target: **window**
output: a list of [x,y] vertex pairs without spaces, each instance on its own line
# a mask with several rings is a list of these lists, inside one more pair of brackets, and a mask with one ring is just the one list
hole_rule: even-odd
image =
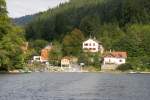
[[36,58],[36,60],[40,60],[40,58]]
[[96,50],[96,48],[93,48],[93,50]]
[[85,43],[84,46],[88,46],[88,43]]
[[93,43],[93,46],[95,46],[95,43]]
[[111,61],[111,59],[109,59],[109,64]]
[[122,62],[122,60],[119,60],[119,62]]

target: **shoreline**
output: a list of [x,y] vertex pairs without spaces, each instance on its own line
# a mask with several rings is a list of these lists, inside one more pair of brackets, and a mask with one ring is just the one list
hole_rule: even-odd
[[[150,74],[150,72],[146,72],[142,71],[141,72],[135,71],[128,71],[124,72],[118,71],[88,71],[74,72],[65,72],[61,71],[63,72],[42,72],[45,73],[106,73],[110,74],[108,73],[113,74]],[[9,72],[4,71],[0,71],[0,74],[23,74],[36,73],[42,73],[40,72],[11,72],[7,71]]]

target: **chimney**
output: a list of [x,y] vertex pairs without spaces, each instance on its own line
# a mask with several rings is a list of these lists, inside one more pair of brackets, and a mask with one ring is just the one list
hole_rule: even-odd
[[110,50],[110,54],[112,52],[111,48]]
[[50,46],[53,46],[53,43],[51,41]]

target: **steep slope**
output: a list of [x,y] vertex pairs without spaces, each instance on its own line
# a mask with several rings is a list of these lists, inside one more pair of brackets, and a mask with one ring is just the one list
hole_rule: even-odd
[[120,27],[124,27],[128,24],[141,23],[149,23],[150,21],[150,1],[148,0],[72,0],[68,3],[62,4],[58,7],[53,9],[50,9],[39,16],[34,21],[27,25],[26,30],[27,33],[26,36],[29,39],[36,39],[40,38],[48,40],[51,40],[55,38],[58,38],[58,36],[63,35],[70,31],[75,27],[79,28],[87,34],[90,34],[92,30],[89,32],[84,28],[84,24],[88,23],[88,20],[93,20],[93,25],[97,26],[97,24],[103,25],[105,23],[114,23],[119,24]]
[[20,26],[24,26],[32,21],[37,15],[36,14],[34,15],[29,15],[18,18],[11,19],[13,23]]

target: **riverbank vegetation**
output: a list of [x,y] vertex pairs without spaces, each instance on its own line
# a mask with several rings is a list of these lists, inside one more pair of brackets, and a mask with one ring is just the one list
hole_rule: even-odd
[[24,31],[20,28],[16,26],[15,26],[11,23],[10,19],[7,15],[6,6],[5,0],[0,0],[0,70],[4,70],[7,71],[13,69],[19,69],[24,67],[25,66],[26,58],[28,53],[27,52],[25,53],[23,49],[22,48],[22,47],[26,41],[24,35]]

